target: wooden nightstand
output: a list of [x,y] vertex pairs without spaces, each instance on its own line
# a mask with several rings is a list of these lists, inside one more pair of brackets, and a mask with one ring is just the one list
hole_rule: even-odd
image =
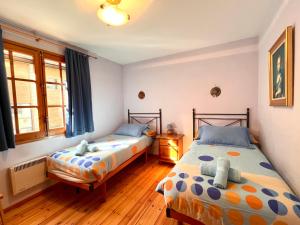
[[159,161],[162,162],[174,163],[174,164],[182,157],[183,151],[183,134],[170,135],[166,134],[161,134],[156,136],[156,138],[159,142]]

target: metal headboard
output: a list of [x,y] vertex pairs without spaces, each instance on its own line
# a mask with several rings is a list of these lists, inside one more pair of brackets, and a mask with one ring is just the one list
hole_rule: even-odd
[[[156,133],[158,134],[162,134],[162,111],[160,108],[158,113],[132,113],[128,108],[128,123],[137,122],[135,123],[144,124],[150,124],[153,122],[155,122]],[[159,124],[159,130],[158,127],[158,122]],[[143,120],[145,121],[140,121]]]
[[248,107],[246,113],[242,114],[232,114],[212,113],[196,113],[196,109],[193,109],[193,139],[197,138],[196,137],[196,132],[200,126],[201,122],[208,125],[213,126],[213,121],[229,121],[223,126],[232,126],[238,124],[242,127],[245,121],[248,129],[250,126],[250,110]]

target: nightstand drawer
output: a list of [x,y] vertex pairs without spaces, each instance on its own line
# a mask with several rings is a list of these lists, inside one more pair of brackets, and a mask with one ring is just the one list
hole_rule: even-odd
[[166,146],[160,146],[160,157],[164,158],[168,158],[173,160],[177,160],[178,158],[178,148],[174,148]]
[[160,139],[159,144],[163,146],[177,146],[178,143],[177,140],[164,139]]

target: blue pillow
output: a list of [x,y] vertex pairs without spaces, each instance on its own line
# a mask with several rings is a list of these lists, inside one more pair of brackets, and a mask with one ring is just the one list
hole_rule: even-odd
[[240,147],[253,149],[253,146],[250,139],[248,128],[242,127],[234,127],[208,126],[202,126],[199,130],[199,140],[196,142],[199,144],[223,145],[228,146]]
[[148,128],[148,125],[146,124],[122,124],[114,133],[114,134],[121,135],[132,136],[136,137],[140,137],[142,134],[144,130]]

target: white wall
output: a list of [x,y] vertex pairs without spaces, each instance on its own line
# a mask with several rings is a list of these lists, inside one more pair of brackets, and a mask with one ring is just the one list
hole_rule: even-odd
[[[255,38],[241,41],[176,55],[124,66],[123,72],[124,88],[124,110],[129,109],[140,112],[152,112],[162,108],[163,112],[163,124],[164,129],[168,123],[175,122],[179,132],[185,133],[184,144],[185,151],[192,141],[192,108],[196,108],[198,112],[212,112],[235,113],[246,112],[247,107],[251,107],[251,128],[257,133],[258,129],[256,112],[257,110],[257,77],[258,73],[257,41]],[[211,97],[210,89],[216,85],[222,88],[222,93],[220,97],[216,98]],[[140,90],[144,91],[146,95],[144,100],[138,99],[137,95]]]
[[[260,133],[263,149],[276,168],[282,175],[298,195],[300,195],[300,172],[299,167],[300,163],[300,159],[299,155],[300,151],[300,147],[299,143],[300,137],[300,76],[300,35],[300,0],[289,0],[284,4],[271,25],[264,35],[261,38],[259,44],[259,68],[258,109]],[[295,40],[294,85],[294,107],[290,108],[282,107],[273,107],[269,106],[269,88],[268,84],[269,80],[268,67],[268,51],[272,46],[284,30],[289,25],[295,25]]]
[[[93,111],[94,117],[95,132],[74,138],[68,139],[62,136],[45,139],[41,141],[34,142],[27,144],[19,145],[15,148],[4,152],[0,152],[0,193],[3,193],[5,197],[4,202],[4,206],[7,207],[43,189],[49,185],[49,183],[44,184],[23,193],[15,197],[12,196],[9,178],[7,168],[18,163],[41,156],[46,155],[52,152],[78,143],[83,138],[90,140],[111,133],[123,120],[122,74],[122,67],[117,64],[99,57],[97,60],[93,59],[90,59],[90,66],[92,90]],[[5,34],[4,38],[16,41],[37,47],[45,49],[58,53],[63,53],[62,49],[46,45],[43,43],[38,44],[29,40],[21,39],[6,33]]]

